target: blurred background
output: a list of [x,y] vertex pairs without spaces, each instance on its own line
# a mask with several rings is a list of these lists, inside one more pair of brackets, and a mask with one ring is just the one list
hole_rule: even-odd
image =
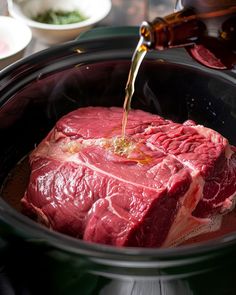
[[[128,25],[135,26],[139,26],[143,20],[151,20],[158,16],[163,16],[172,12],[173,12],[175,4],[175,0],[112,0],[112,6],[110,11],[108,15],[100,22],[95,26],[124,26]],[[49,44],[42,43],[34,37],[25,51],[25,56],[30,54],[49,47]],[[0,0],[0,15],[8,15],[7,0]],[[12,0],[17,2],[24,1],[31,1],[29,0]],[[37,1],[43,1],[39,0]]]

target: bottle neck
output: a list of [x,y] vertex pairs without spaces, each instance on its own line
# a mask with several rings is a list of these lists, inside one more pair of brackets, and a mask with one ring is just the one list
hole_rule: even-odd
[[199,38],[203,35],[206,29],[204,23],[199,20],[195,14],[193,9],[186,9],[179,12],[174,13],[169,15],[164,18],[157,17],[151,22],[142,22],[140,29],[140,34],[143,39],[143,43],[150,49],[163,50],[167,48],[179,47],[183,47],[195,44]]

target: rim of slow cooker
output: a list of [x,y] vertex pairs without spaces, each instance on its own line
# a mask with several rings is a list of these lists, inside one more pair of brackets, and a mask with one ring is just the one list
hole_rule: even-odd
[[[216,251],[227,246],[231,246],[236,244],[236,232],[228,234],[218,238],[205,242],[171,248],[158,248],[118,247],[88,242],[71,237],[49,229],[33,221],[17,211],[1,198],[0,201],[0,218],[6,226],[17,227],[17,230],[21,232],[21,236],[25,238],[29,241],[36,241],[46,245],[50,245],[62,250],[80,254],[88,255],[106,260],[115,259],[120,259],[135,258],[135,262],[150,261],[150,256],[160,260],[165,258],[168,260],[174,259],[175,257],[188,259],[190,254],[192,260],[193,254],[197,255]],[[55,53],[60,52],[67,48],[83,44],[87,40],[74,40],[44,50],[31,55],[9,66],[0,72],[0,81],[13,73],[13,71],[20,68],[25,69],[25,65],[32,65],[37,57],[42,58],[51,54],[55,55]],[[207,73],[211,73],[230,82],[235,83],[236,76],[234,72],[228,71],[222,72],[214,70],[208,69],[194,62],[185,54],[179,55],[180,50],[177,57],[173,58],[173,51],[168,51],[161,54],[175,64],[180,64],[184,66],[189,67],[195,70],[199,69]],[[132,34],[124,37],[128,38],[138,38]],[[111,36],[107,36],[103,39],[111,38]],[[104,40],[99,40],[103,42]]]

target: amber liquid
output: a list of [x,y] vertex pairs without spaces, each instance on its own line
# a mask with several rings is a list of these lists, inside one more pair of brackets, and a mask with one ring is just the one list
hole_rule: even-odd
[[[145,28],[145,26],[141,26],[141,37],[132,58],[131,66],[125,90],[126,92],[123,108],[124,108],[122,123],[122,138],[125,138],[126,129],[129,111],[131,107],[131,102],[134,91],[134,84],[141,64],[148,49],[152,49],[161,50],[174,47],[185,47],[191,56],[200,63],[208,67],[218,69],[230,69],[236,65],[236,0],[221,1],[201,0],[196,1],[190,0],[177,1],[177,5],[181,10],[162,18],[156,18],[150,25],[150,31]],[[147,38],[149,42],[153,38],[150,44],[146,45]]]
[[147,48],[143,43],[143,38],[141,37],[134,53],[132,57],[131,65],[125,90],[125,94],[126,93],[124,102],[123,106],[124,112],[123,110],[122,127],[122,138],[125,138],[126,133],[126,129],[128,117],[128,114],[131,107],[131,101],[134,93],[135,87],[135,81],[141,64],[145,56],[148,49]]

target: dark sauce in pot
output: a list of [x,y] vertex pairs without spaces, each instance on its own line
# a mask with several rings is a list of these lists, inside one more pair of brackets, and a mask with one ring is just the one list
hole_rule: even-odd
[[18,163],[17,164],[9,174],[1,190],[2,192],[2,198],[9,204],[18,211],[21,211],[21,203],[20,201],[23,196],[29,181],[30,171],[29,160],[28,156],[26,156]]

